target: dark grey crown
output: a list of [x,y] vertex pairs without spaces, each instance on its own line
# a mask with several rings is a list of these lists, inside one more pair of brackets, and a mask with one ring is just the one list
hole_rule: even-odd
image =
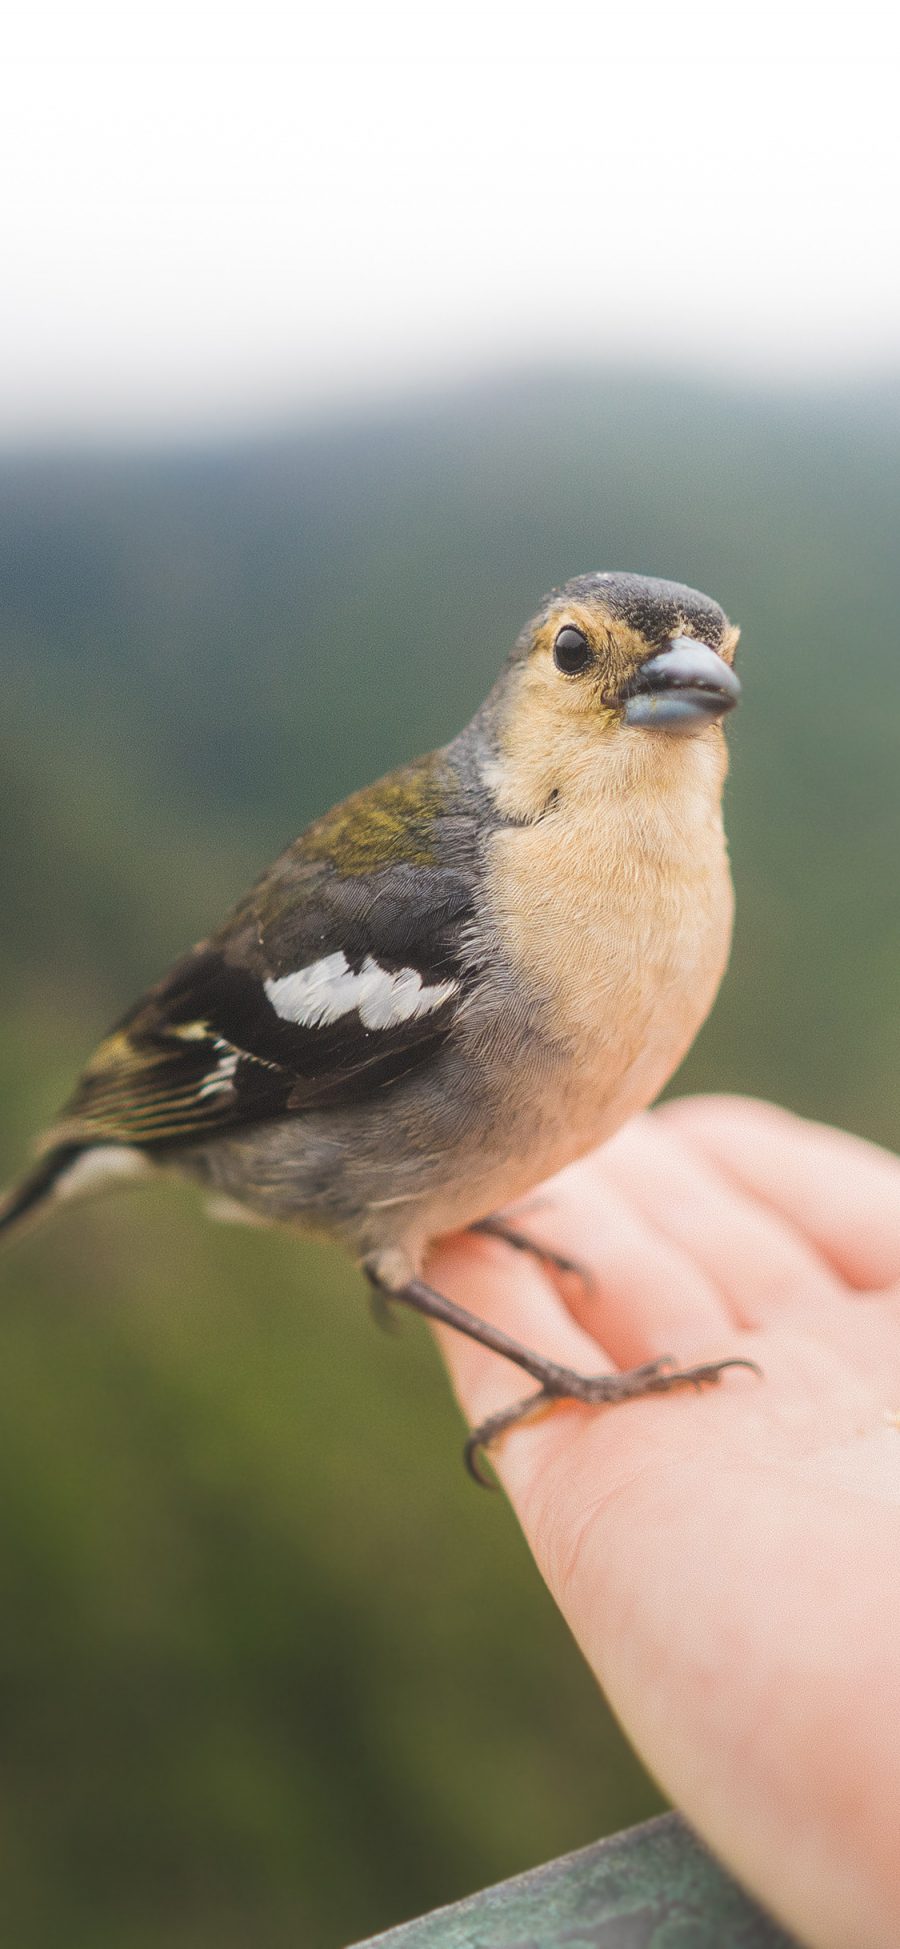
[[720,605],[700,591],[675,582],[623,572],[598,572],[573,579],[546,597],[544,606],[566,599],[585,601],[596,598],[602,601],[612,617],[635,629],[651,644],[660,643],[673,636],[688,634],[718,649],[728,626],[727,619]]

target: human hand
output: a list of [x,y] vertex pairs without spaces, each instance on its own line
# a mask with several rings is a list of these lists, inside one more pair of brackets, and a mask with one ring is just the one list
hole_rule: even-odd
[[[859,1140],[752,1101],[710,1097],[671,1104],[639,1119],[601,1150],[558,1176],[516,1212],[516,1227],[586,1267],[591,1285],[543,1268],[499,1242],[465,1236],[444,1243],[428,1271],[441,1290],[542,1353],[587,1373],[632,1366],[668,1352],[684,1363],[743,1353],[759,1362],[763,1378],[735,1370],[710,1390],[648,1397],[605,1410],[561,1402],[540,1420],[511,1429],[491,1454],[546,1581],[630,1738],[666,1791],[739,1878],[801,1939],[822,1949],[892,1949],[900,1938],[900,1631],[900,1181],[900,1162]],[[440,1337],[464,1411],[476,1423],[522,1396],[522,1374],[474,1342],[443,1328]]]

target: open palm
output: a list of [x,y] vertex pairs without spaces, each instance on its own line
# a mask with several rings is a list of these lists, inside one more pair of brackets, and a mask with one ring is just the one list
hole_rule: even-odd
[[[900,1163],[869,1145],[758,1103],[722,1098],[678,1102],[639,1119],[601,1151],[557,1177],[516,1213],[519,1229],[586,1267],[588,1282],[554,1272],[496,1242],[466,1238],[445,1243],[429,1274],[445,1292],[545,1354],[587,1372],[629,1367],[668,1352],[684,1363],[740,1353],[758,1361],[763,1378],[734,1370],[714,1389],[648,1398],[604,1411],[565,1403],[505,1436],[492,1457],[550,1588],[630,1737],[664,1788],[746,1885],[808,1943],[858,1949],[900,1941]],[[521,1395],[521,1374],[474,1343],[444,1330],[441,1338],[465,1412],[476,1423]]]

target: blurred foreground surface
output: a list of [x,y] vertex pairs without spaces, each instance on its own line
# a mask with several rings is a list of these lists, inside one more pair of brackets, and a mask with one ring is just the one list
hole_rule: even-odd
[[572,1942],[601,1944],[603,1949],[715,1949],[799,1949],[797,1945],[729,1878],[676,1814],[668,1814],[596,1843],[360,1944],[355,1949],[473,1949],[515,1949],[524,1942],[531,1949],[568,1949]]
[[[515,633],[547,587],[592,567],[632,568],[705,587],[742,624],[745,701],[733,728],[728,817],[739,900],[735,956],[717,1011],[676,1085],[762,1093],[895,1145],[900,1141],[897,725],[900,720],[896,548],[900,471],[900,393],[775,402],[647,381],[571,377],[462,393],[395,417],[199,454],[0,460],[2,927],[1,1160],[12,1171],[100,1033],[315,812],[399,759],[448,737],[477,704]],[[461,1428],[426,1335],[409,1321],[391,1338],[372,1327],[360,1281],[341,1259],[272,1234],[211,1227],[189,1192],[163,1185],[71,1212],[2,1261],[0,1320],[0,1913],[8,1941],[89,1949],[297,1944],[332,1949],[655,1812],[660,1800],[621,1740],[544,1593],[501,1501],[474,1492],[459,1465]]]

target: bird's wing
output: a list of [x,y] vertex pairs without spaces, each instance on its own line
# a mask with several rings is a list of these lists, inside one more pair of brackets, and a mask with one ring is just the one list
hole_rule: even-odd
[[[250,1123],[316,1108],[360,1103],[432,1059],[444,1043],[471,978],[464,947],[474,891],[464,821],[429,807],[418,773],[413,766],[393,776],[394,804],[385,814],[386,783],[362,793],[309,830],[258,883],[218,935],[197,947],[136,1005],[97,1050],[46,1145],[113,1143],[159,1147],[197,1143]],[[444,826],[436,846],[435,819]]]

